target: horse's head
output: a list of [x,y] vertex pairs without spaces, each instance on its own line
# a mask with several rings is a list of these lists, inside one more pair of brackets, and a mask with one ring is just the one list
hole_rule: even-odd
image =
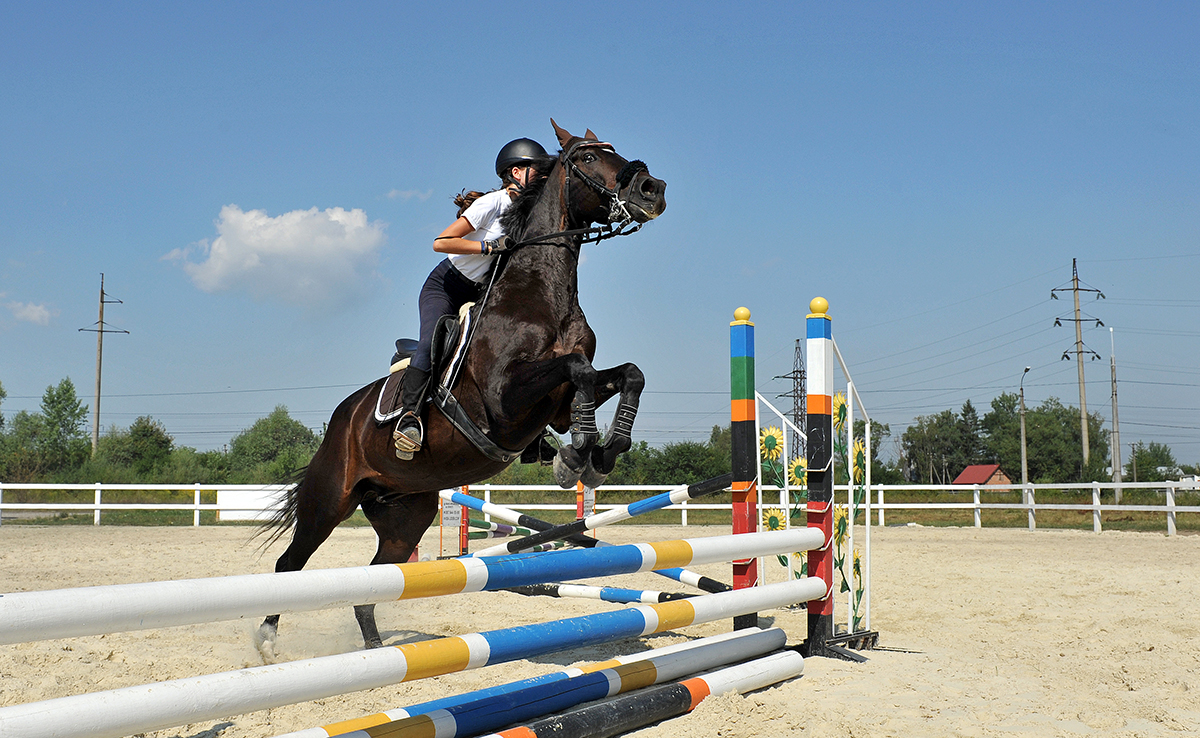
[[[665,209],[665,182],[650,175],[645,164],[637,160],[631,162],[618,155],[610,144],[601,142],[589,128],[583,137],[574,136],[550,119],[562,149],[560,160],[563,165],[567,198],[572,206],[578,208],[578,214],[591,222],[618,223],[631,220],[642,224],[661,215]],[[586,186],[572,187],[577,182]]]

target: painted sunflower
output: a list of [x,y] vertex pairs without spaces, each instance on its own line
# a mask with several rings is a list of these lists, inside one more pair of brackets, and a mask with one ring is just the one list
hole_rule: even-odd
[[845,394],[841,392],[838,392],[833,395],[832,401],[833,423],[835,428],[842,429],[845,423],[848,412],[847,402]]
[[795,486],[804,486],[807,482],[808,460],[803,457],[798,457],[792,461],[788,468],[791,484]]
[[865,442],[861,439],[856,439],[853,448],[853,474],[855,483],[861,483],[864,478],[864,474],[866,466],[865,451]]
[[779,458],[782,453],[784,439],[781,429],[772,425],[762,430],[760,437],[760,450],[763,457],[769,460],[774,460]]
[[762,525],[765,530],[773,531],[784,530],[787,525],[786,517],[781,509],[777,508],[769,508],[763,511],[763,518]]

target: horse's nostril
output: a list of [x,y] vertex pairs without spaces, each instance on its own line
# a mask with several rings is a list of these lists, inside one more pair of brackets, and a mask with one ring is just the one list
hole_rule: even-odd
[[641,185],[640,189],[643,195],[650,197],[657,195],[659,191],[659,189],[656,181],[651,179],[645,179]]

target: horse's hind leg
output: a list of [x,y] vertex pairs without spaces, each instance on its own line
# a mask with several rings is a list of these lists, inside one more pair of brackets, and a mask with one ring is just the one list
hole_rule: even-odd
[[606,439],[592,449],[589,462],[580,479],[585,486],[594,488],[602,484],[614,467],[618,455],[628,450],[632,444],[631,435],[644,385],[644,375],[637,366],[630,362],[619,366],[598,372],[596,383],[596,404],[601,404],[619,391],[620,399]]
[[[352,498],[350,491],[328,481],[319,484],[321,466],[319,462],[310,465],[305,477],[291,493],[296,496],[295,504],[296,508],[295,527],[290,544],[276,562],[275,572],[297,571],[303,568],[311,556],[333,531],[357,506],[357,501]],[[272,658],[280,616],[276,614],[266,617],[255,634],[255,645],[265,658]],[[331,488],[338,490],[332,495],[322,493]]]
[[[378,536],[378,549],[370,564],[406,563],[420,541],[421,537],[433,521],[438,509],[438,496],[435,491],[391,496],[367,496],[362,503],[363,511]],[[374,615],[375,604],[356,605],[354,609],[367,649],[383,646]]]

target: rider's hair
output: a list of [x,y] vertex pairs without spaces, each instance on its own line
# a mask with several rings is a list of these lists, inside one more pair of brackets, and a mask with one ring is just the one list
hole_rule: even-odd
[[465,211],[473,202],[487,193],[476,191],[467,191],[464,189],[457,195],[453,199],[454,204],[459,208],[455,218],[461,217]]

